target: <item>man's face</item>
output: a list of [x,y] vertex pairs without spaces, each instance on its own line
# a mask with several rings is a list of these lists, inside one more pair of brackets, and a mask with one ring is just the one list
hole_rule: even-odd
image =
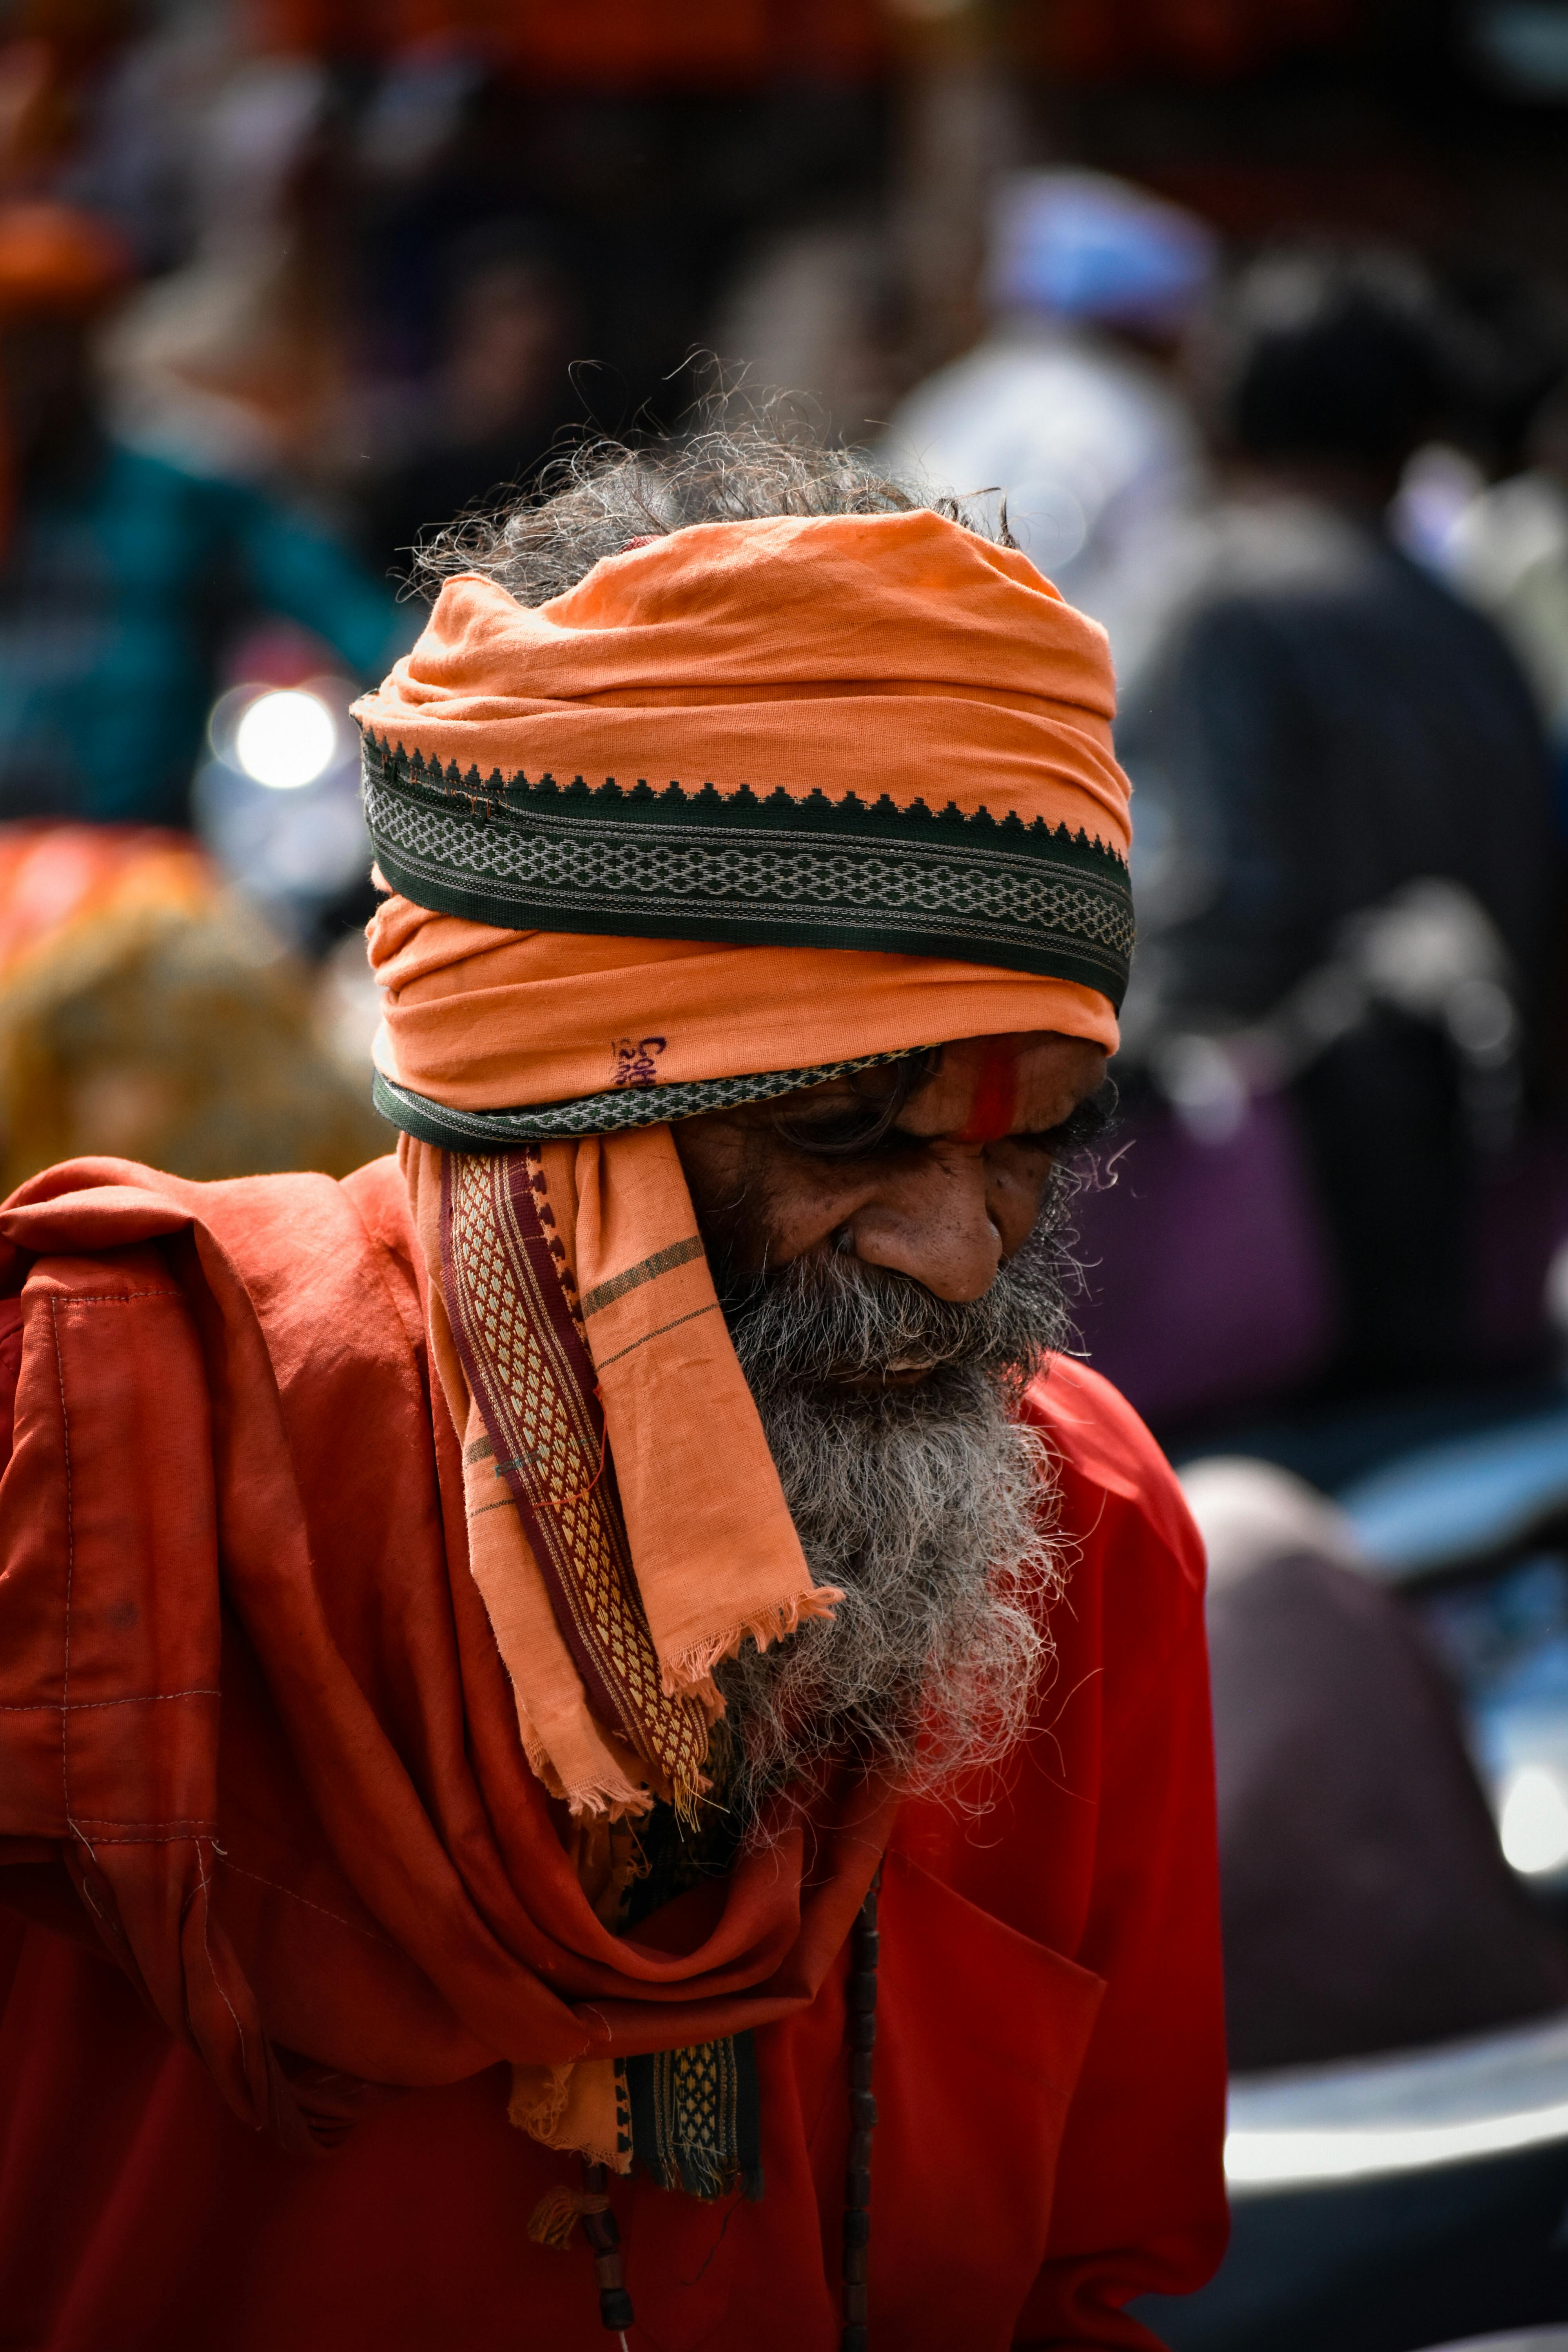
[[1051,1532],[1051,1465],[1040,1434],[1016,1413],[1017,1391],[1066,1333],[1066,1301],[1051,1205],[1053,1168],[1089,1120],[1074,1119],[1102,1078],[1104,1055],[1081,1041],[1043,1034],[962,1043],[919,1065],[877,1068],[773,1102],[678,1123],[674,1129],[739,1360],[752,1388],[796,1529],[814,1574],[845,1594],[832,1622],[816,1622],[763,1655],[749,1648],[717,1670],[736,1759],[732,1798],[740,1820],[830,1753],[879,1762],[911,1786],[933,1789],[1000,1760],[1027,1727],[1031,1696],[1050,1652],[1044,1609],[1058,1576]]
[[[760,1284],[786,1267],[848,1254],[861,1264],[910,1276],[939,1299],[957,1304],[979,1299],[989,1288],[1001,1265],[1019,1252],[1037,1221],[1057,1157],[1077,1140],[1071,1122],[1104,1078],[1104,1049],[1082,1039],[1044,1032],[958,1042],[943,1049],[933,1069],[888,1119],[881,1118],[899,1066],[871,1069],[775,1100],[678,1122],[674,1133],[702,1230],[725,1281]],[[885,1377],[919,1381],[922,1370],[913,1366]]]

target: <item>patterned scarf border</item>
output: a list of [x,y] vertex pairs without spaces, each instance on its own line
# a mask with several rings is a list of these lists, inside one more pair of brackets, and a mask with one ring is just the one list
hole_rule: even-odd
[[708,2200],[723,2196],[738,2185],[748,2200],[759,2200],[763,2194],[759,2096],[752,2034],[745,2030],[733,2036],[686,2048],[626,2058],[623,2063],[629,2104],[632,2151],[663,2187]]
[[605,1728],[623,1739],[667,1787],[679,1815],[690,1817],[706,1785],[707,1717],[699,1700],[668,1696],[634,1576],[597,1385],[562,1244],[554,1234],[537,1152],[445,1154],[442,1170],[441,1237],[445,1298],[462,1367],[489,1436],[475,1443],[493,1452],[498,1476],[504,1477],[590,1706]]
[[377,1070],[373,1084],[374,1107],[390,1124],[425,1142],[451,1151],[510,1149],[531,1142],[615,1133],[777,1097],[870,1067],[908,1059],[934,1049],[917,1046],[795,1069],[669,1084],[632,1084],[563,1102],[477,1111],[458,1110],[394,1083]]

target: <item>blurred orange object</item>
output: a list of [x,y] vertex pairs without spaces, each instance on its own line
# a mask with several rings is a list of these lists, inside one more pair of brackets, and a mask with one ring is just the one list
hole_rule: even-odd
[[153,828],[0,824],[0,1196],[49,1163],[88,1152],[147,1161],[200,1181],[303,1167],[340,1176],[386,1149],[390,1137],[369,1104],[370,1071],[342,1066],[327,1034],[312,975],[228,888],[197,845],[180,835]]
[[586,7],[563,9],[556,0],[250,0],[255,36],[266,48],[376,57],[440,41],[477,51],[501,68],[557,87],[736,87],[786,74],[856,79],[877,71],[889,61],[887,10],[875,0],[595,0]]
[[103,221],[78,208],[47,200],[23,199],[0,205],[0,320],[28,314],[89,314],[121,289],[134,273],[132,256],[121,238]]
[[149,827],[56,824],[40,822],[0,824],[0,982],[9,980],[31,955],[44,949],[54,950],[74,928],[129,918],[170,913],[195,915],[212,911],[222,886],[208,859],[190,838],[172,831]]

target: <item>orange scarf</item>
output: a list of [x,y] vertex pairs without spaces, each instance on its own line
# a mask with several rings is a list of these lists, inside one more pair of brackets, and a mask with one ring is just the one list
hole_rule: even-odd
[[721,1709],[711,1670],[750,1635],[761,1647],[831,1608],[840,1594],[812,1583],[752,1402],[720,1312],[669,1127],[661,1124],[625,1136],[545,1146],[540,1154],[450,1155],[405,1138],[401,1156],[431,1281],[430,1335],[447,1402],[463,1443],[471,1564],[513,1686],[526,1753],[546,1786],[575,1812],[641,1812],[658,1793],[689,1813],[703,1786],[708,1726]]
[[691,526],[602,562],[562,597],[531,609],[485,578],[449,580],[417,645],[355,709],[366,734],[458,770],[479,796],[513,774],[662,789],[672,778],[689,790],[859,799],[1022,815],[1071,826],[1124,854],[1129,841],[1128,785],[1112,750],[1113,680],[1105,632],[1066,603],[1026,557],[921,509],[909,513],[780,520]]

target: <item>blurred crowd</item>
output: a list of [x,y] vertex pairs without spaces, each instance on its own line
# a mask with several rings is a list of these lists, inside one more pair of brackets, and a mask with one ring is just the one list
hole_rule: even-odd
[[[1109,630],[1120,680],[1119,750],[1134,780],[1141,945],[1120,1060],[1121,1126],[1077,1199],[1085,1345],[1163,1433],[1189,1451],[1248,1422],[1444,1395],[1551,1391],[1568,1310],[1568,275],[1506,259],[1484,272],[1384,235],[1249,238],[1133,180],[1030,151],[963,50],[907,52],[899,106],[877,97],[847,11],[804,8],[771,96],[586,100],[531,85],[499,33],[544,10],[351,11],[39,0],[6,11],[0,91],[0,1191],[75,1152],[126,1153],[201,1179],[305,1165],[341,1174],[386,1144],[365,1087],[374,1005],[358,932],[373,902],[349,704],[418,634],[421,541],[528,487],[584,436],[675,428],[689,407],[868,445],[910,494],[980,497],[1056,583]],[[1453,1708],[1405,1615],[1365,1581],[1349,1523],[1250,1475],[1194,1486],[1216,1548],[1219,1695],[1257,1736],[1221,1746],[1235,2033],[1242,2063],[1272,2064],[1476,2028],[1568,1997],[1568,1953],[1519,1901],[1487,1820]],[[1345,1890],[1367,1789],[1381,1790],[1381,1837],[1427,1892],[1379,1937]],[[1311,1830],[1280,1843],[1304,1747],[1342,1764]],[[1338,1937],[1358,1955],[1350,1989],[1297,1972]],[[741,19],[696,11],[690,41],[741,42]],[[654,20],[631,5],[608,12],[634,47]],[[888,9],[908,27],[963,11]]]

